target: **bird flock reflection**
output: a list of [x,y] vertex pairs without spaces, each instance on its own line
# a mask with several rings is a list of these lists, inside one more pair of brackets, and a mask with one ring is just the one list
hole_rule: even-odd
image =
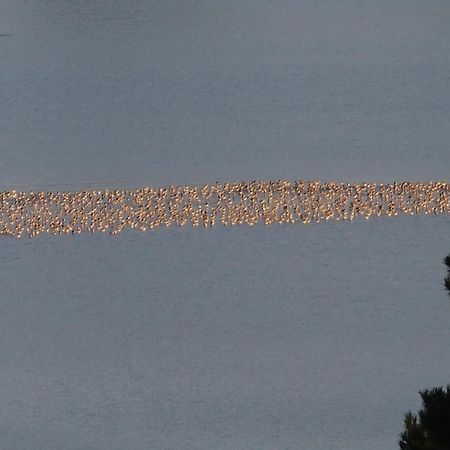
[[364,218],[387,216],[450,213],[449,195],[450,185],[444,182],[396,182],[387,184],[290,181],[277,181],[228,182],[199,186],[170,186],[158,188],[145,187],[133,190],[85,190],[74,192],[24,192],[8,191],[0,192],[0,235],[35,237],[42,233],[49,233],[54,235],[102,232],[116,234],[128,229],[144,231],[164,226],[185,226],[202,227],[263,224],[306,223],[332,220],[343,221]]

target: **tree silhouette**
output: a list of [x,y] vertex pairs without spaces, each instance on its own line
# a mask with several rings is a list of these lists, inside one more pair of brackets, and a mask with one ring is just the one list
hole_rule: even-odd
[[401,438],[399,442],[399,446],[401,450],[450,450],[450,385],[445,389],[440,387],[429,390],[420,391],[419,393],[422,399],[423,408],[419,410],[418,415],[414,415],[410,410],[405,416],[404,422],[405,430],[401,434]]
[[450,256],[449,254],[446,258],[445,256],[444,263],[446,264],[447,268],[447,275],[444,280],[444,285],[447,290],[448,290],[450,296]]
[[[440,387],[429,390],[420,391],[419,393],[422,399],[423,408],[415,416],[410,410],[405,414],[404,423],[404,431],[400,434],[399,446],[401,450],[450,450],[450,385],[445,389]],[[450,254],[444,258],[444,263],[447,267],[447,275],[444,280],[444,285],[450,296]]]

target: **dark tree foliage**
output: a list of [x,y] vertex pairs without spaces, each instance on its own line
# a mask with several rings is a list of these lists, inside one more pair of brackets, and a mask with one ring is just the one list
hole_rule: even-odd
[[444,260],[444,262],[446,265],[448,269],[447,270],[447,275],[444,281],[445,288],[448,290],[450,296],[450,255],[448,255]]
[[401,450],[450,450],[450,385],[445,389],[440,387],[418,392],[422,399],[423,406],[415,416],[410,410],[405,416],[404,423],[405,429],[401,434],[401,438],[399,442],[399,446]]

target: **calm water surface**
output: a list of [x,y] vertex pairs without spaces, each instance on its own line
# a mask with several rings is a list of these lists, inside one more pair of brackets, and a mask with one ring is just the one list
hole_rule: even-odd
[[[441,284],[445,273],[442,259],[450,250],[448,216],[385,219],[352,223],[202,230],[168,229],[156,233],[25,239],[0,238],[0,448],[19,450],[257,449],[354,450],[395,449],[405,410],[419,407],[418,389],[449,383],[450,304]],[[58,189],[198,183],[224,180],[293,178],[390,181],[408,179],[448,179],[450,130],[450,4],[447,0],[219,1],[0,0],[0,189]]]
[[252,0],[219,2],[203,1],[42,1],[38,2],[1,0],[0,29],[0,153],[0,187],[27,188],[90,185],[126,185],[210,182],[217,179],[294,178],[319,178],[386,181],[394,179],[447,179],[449,171],[450,111],[449,4],[445,1],[346,1],[256,2]]

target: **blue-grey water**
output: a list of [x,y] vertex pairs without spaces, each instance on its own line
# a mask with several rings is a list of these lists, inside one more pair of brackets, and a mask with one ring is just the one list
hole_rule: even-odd
[[293,178],[324,178],[353,180],[446,179],[449,173],[450,7],[447,1],[296,1],[258,2],[253,0],[235,1],[47,1],[1,0],[0,32],[9,34],[0,38],[0,156],[0,187],[20,187],[69,184],[155,184],[207,182],[218,179]]
[[[449,383],[450,303],[442,287],[444,256],[450,252],[448,216],[386,219],[351,223],[201,230],[171,229],[145,234],[0,240],[0,449],[307,449],[395,449],[405,410],[419,408],[418,389]],[[450,4],[447,0],[233,1],[0,0],[0,188],[21,190],[154,185],[283,178],[361,181],[448,180],[450,169]]]

